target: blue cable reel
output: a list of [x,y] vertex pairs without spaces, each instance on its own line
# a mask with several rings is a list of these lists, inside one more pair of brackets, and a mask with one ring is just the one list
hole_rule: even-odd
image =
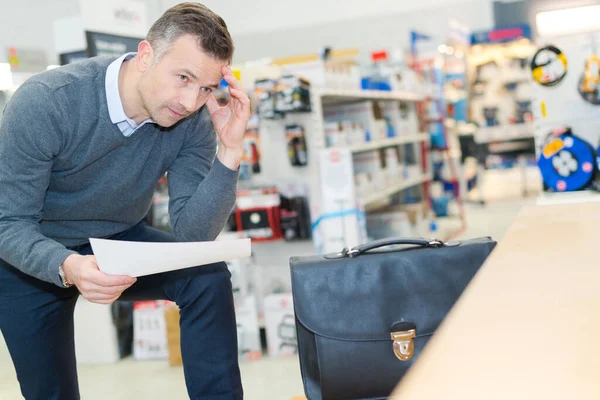
[[583,189],[590,185],[594,179],[596,159],[594,148],[584,140],[572,134],[571,128],[568,128],[559,134],[554,134],[549,137],[541,150],[538,162],[538,166],[541,172],[544,184],[552,190],[558,192],[575,191]]

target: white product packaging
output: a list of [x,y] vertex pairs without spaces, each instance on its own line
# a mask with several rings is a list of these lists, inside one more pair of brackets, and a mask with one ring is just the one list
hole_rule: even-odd
[[251,295],[235,301],[235,309],[237,328],[238,350],[238,355],[241,360],[256,360],[262,358],[262,350],[260,338],[260,330],[258,316],[257,304],[255,295]]
[[167,359],[168,355],[167,333],[164,311],[165,307],[172,303],[165,301],[142,301],[134,303],[133,320],[134,318],[133,357],[137,360],[162,359]]
[[289,356],[297,354],[297,342],[292,293],[286,294],[275,294],[267,296],[264,300],[265,310],[265,322],[268,352],[269,356],[277,357],[278,356]]

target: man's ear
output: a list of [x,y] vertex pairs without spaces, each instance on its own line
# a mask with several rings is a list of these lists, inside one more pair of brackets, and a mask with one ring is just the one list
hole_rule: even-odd
[[136,65],[139,72],[144,72],[150,68],[154,63],[154,51],[148,40],[144,40],[139,43],[138,48],[137,61]]

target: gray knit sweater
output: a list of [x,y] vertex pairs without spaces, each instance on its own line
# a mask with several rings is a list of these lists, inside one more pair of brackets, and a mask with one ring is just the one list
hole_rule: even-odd
[[125,137],[109,117],[105,88],[105,72],[114,58],[99,57],[36,75],[19,88],[5,107],[0,125],[0,259],[35,277],[61,286],[57,268],[74,252],[64,247],[84,244],[91,238],[107,237],[132,227],[144,218],[149,209],[157,181],[168,171],[170,201],[169,208],[172,227],[178,241],[213,241],[223,227],[235,202],[238,173],[227,168],[216,159],[216,136],[207,111],[203,109],[167,130],[154,124],[146,124],[129,137]]

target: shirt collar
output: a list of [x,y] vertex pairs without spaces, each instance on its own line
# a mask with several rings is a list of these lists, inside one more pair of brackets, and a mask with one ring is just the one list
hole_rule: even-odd
[[[115,60],[108,66],[106,74],[105,83],[106,95],[110,119],[113,124],[119,124],[126,121],[130,127],[134,129],[138,127],[134,120],[126,116],[120,96],[118,82],[119,84],[119,72],[123,62],[132,58],[138,53],[127,53]],[[143,122],[140,126],[148,122],[154,122],[150,119]]]

